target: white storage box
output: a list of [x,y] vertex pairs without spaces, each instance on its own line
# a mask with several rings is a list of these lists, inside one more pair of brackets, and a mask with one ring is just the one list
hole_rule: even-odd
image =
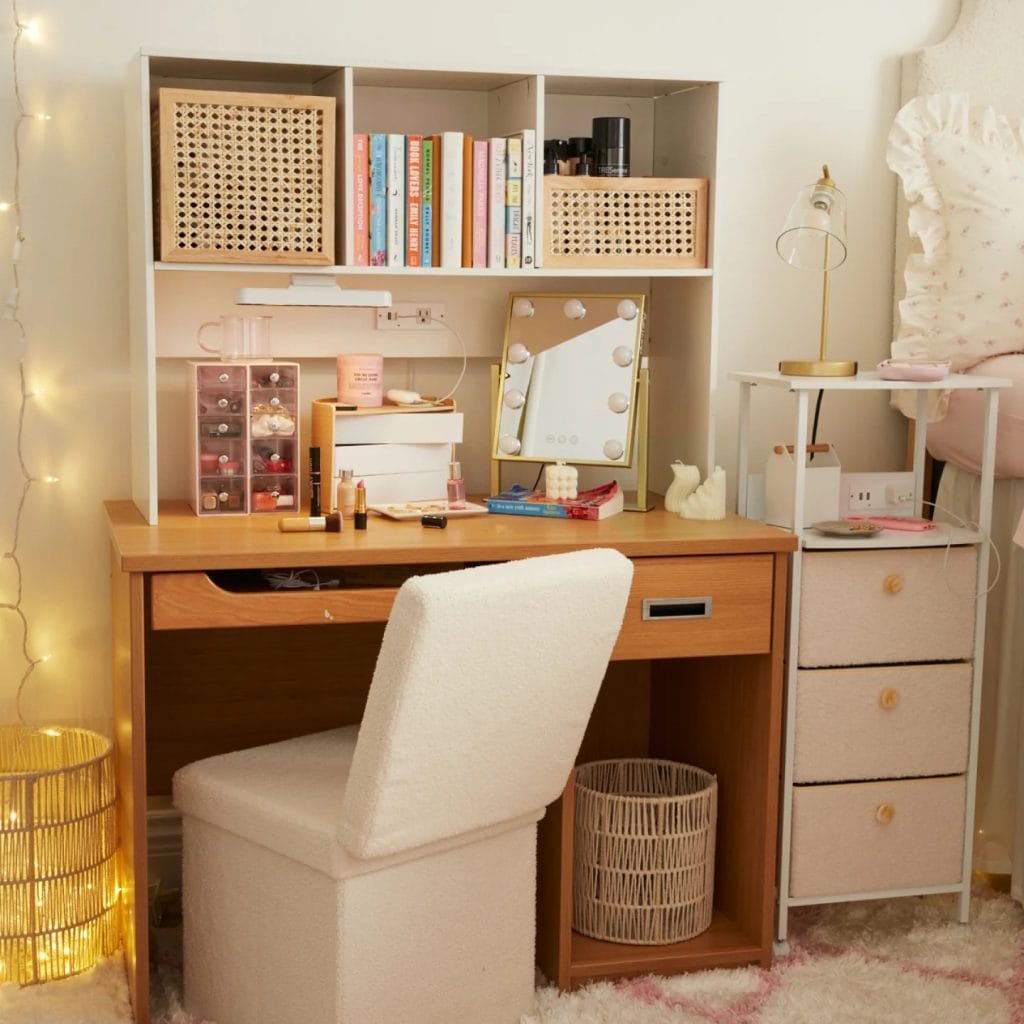
[[[806,464],[803,522],[805,526],[821,521],[836,520],[839,516],[839,507],[841,466],[832,445],[820,445],[804,453]],[[794,496],[796,464],[792,446],[776,445],[768,458],[765,469],[764,522],[792,530],[794,520]]]
[[[407,407],[385,406],[352,410],[339,408],[334,398],[314,399],[311,411],[311,445],[320,448],[322,481],[335,481],[342,469],[352,468],[355,476],[382,473],[424,471],[442,466],[447,474],[447,463],[453,459],[449,447],[463,440],[463,414],[456,411],[454,402],[449,398],[439,404]],[[400,469],[397,462],[405,460],[408,451],[394,454],[394,463],[380,461],[393,458],[383,455],[386,446],[400,446],[405,449],[437,445],[446,448],[443,464],[436,450],[426,464]],[[379,449],[363,471],[343,460],[343,450],[352,446],[366,446]],[[383,501],[417,500],[439,496],[435,494]],[[435,456],[441,466],[434,467]],[[379,503],[372,496],[369,503]]]
[[[355,478],[379,474],[389,474],[422,473],[436,471],[446,474],[453,457],[451,443],[442,442],[434,444],[386,444],[338,445],[335,450],[335,470],[352,469]],[[440,493],[446,493],[443,485]]]
[[447,469],[439,471],[367,475],[353,477],[356,481],[363,479],[369,505],[398,504],[407,502],[446,501],[447,479]]

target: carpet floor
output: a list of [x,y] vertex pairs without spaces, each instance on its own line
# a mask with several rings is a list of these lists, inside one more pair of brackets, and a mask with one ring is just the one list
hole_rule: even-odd
[[[649,976],[593,985],[567,994],[545,985],[538,988],[535,1008],[520,1024],[1024,1024],[1024,910],[1008,897],[983,886],[974,893],[970,926],[956,923],[954,897],[930,896],[802,908],[792,915],[790,951],[767,970],[752,968],[698,972],[667,978]],[[121,959],[112,957],[81,977],[25,989],[0,985],[0,1024],[128,1024],[131,1020]],[[179,1001],[180,967],[170,929],[153,971],[154,1017],[161,1024],[201,1024],[182,1011]],[[416,1022],[372,1022],[376,1024],[412,1024]]]

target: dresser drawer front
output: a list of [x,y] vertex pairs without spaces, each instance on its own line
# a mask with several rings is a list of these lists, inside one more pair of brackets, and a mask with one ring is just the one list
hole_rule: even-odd
[[972,657],[976,590],[976,551],[974,547],[949,548],[818,551],[804,553],[800,599],[799,663],[801,667],[965,660]]
[[635,558],[633,583],[613,659],[647,659],[729,654],[764,653],[770,651],[774,561],[772,555],[738,555],[734,556]]
[[915,776],[947,775],[965,772],[967,760],[972,670],[969,663],[802,670],[797,673],[796,712],[793,770],[796,783]]
[[965,800],[965,779],[960,777],[797,787],[793,793],[790,875],[790,897],[795,898],[834,896],[909,888],[960,884],[962,870]]

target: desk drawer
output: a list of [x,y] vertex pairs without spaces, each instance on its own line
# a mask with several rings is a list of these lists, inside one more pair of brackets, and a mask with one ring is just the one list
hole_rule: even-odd
[[618,660],[665,658],[732,654],[765,653],[771,648],[773,559],[771,555],[737,555],[731,556],[643,558],[634,559],[634,579],[620,634],[611,657]]
[[955,884],[961,881],[964,827],[965,777],[952,777],[796,787],[793,798],[792,845],[790,872],[790,895],[794,898],[829,896]]
[[385,622],[397,593],[397,587],[370,587],[293,591],[231,591],[218,586],[206,573],[154,573],[151,582],[151,625],[154,630],[307,625],[341,622]]
[[797,672],[796,721],[793,770],[796,783],[896,777],[950,775],[966,771],[972,673],[969,663],[804,670]]

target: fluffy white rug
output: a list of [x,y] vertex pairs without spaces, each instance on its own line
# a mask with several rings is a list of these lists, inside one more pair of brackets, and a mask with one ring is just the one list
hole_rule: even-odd
[[[1024,1024],[1024,910],[1008,898],[985,889],[975,894],[970,927],[956,924],[953,897],[924,897],[805,908],[793,915],[790,952],[767,971],[754,968],[701,972],[668,978],[647,977],[593,985],[566,995],[546,986],[538,989],[536,1009],[521,1024],[893,1024]],[[81,977],[32,988],[0,987],[0,1024],[126,1024],[131,1021],[121,960],[114,957]],[[173,993],[158,1014],[161,1024],[201,1024],[182,1012]],[[155,976],[156,987],[176,979],[172,970],[165,969]]]

